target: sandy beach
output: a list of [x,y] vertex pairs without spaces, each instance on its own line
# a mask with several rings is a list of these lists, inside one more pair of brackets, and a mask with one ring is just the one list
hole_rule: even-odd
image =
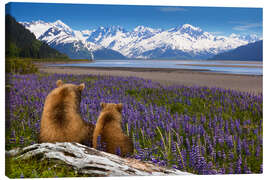
[[74,67],[67,67],[51,66],[49,67],[44,64],[40,64],[38,65],[40,72],[52,73],[56,73],[79,74],[107,75],[118,76],[133,76],[151,80],[156,81],[162,84],[169,85],[178,84],[176,85],[197,86],[217,87],[236,90],[241,91],[253,93],[262,93],[262,75],[244,75],[224,74],[207,71],[202,71],[182,69],[177,69],[137,68],[108,68]]

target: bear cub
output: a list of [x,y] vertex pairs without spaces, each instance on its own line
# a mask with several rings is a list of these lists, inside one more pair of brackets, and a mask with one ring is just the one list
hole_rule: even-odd
[[133,154],[133,145],[132,141],[128,136],[124,134],[121,127],[122,117],[121,113],[123,104],[106,103],[102,103],[100,104],[102,109],[97,121],[94,131],[93,136],[93,148],[97,148],[97,139],[100,134],[100,142],[101,144],[105,144],[105,151],[113,154],[117,154],[123,157],[127,156],[129,154]]
[[94,124],[86,123],[81,117],[80,111],[81,93],[85,87],[84,83],[79,85],[69,84],[64,84],[60,79],[56,83],[57,87],[50,92],[46,98],[41,119],[40,131],[39,138],[39,143],[46,142],[77,142],[86,145],[92,146],[92,137],[94,128]]

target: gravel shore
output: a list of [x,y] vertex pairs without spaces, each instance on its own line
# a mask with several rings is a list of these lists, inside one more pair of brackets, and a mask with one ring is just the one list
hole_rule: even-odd
[[106,75],[119,76],[133,76],[160,82],[161,83],[167,85],[172,85],[174,84],[190,86],[198,86],[217,87],[236,90],[241,91],[253,93],[262,93],[262,85],[263,75],[243,75],[227,74],[217,73],[208,71],[204,71],[181,69],[167,69],[159,68],[161,69],[153,68],[108,68],[74,67],[63,67],[51,66],[49,67],[44,64],[39,66],[40,72],[55,73],[80,74]]

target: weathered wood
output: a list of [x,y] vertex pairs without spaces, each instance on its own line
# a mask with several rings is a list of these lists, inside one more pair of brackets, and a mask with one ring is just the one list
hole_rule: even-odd
[[163,167],[161,167],[151,163],[139,161],[139,160],[128,158],[122,158],[119,156],[101,151],[82,145],[78,143],[44,143],[40,144],[36,144],[23,148],[14,149],[6,152],[6,156],[11,156],[17,159],[25,159],[38,157],[42,160],[48,159],[61,161],[73,167],[74,170],[82,174],[88,174],[92,176],[133,176],[138,175],[142,176],[149,175],[190,175],[190,173],[183,172],[175,169],[170,169]]

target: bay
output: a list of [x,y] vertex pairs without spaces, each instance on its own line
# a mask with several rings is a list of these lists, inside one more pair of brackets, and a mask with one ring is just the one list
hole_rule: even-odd
[[52,65],[55,66],[82,67],[96,67],[101,68],[99,67],[110,68],[150,68],[183,69],[187,69],[191,70],[193,69],[197,71],[206,71],[220,73],[238,74],[253,75],[263,75],[263,69],[262,62],[256,61],[221,61],[215,60],[217,61],[209,60],[97,60],[93,62],[85,63],[68,64]]

